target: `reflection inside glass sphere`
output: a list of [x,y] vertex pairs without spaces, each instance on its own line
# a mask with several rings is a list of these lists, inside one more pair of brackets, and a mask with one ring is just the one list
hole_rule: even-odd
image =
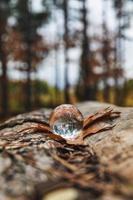
[[82,131],[83,127],[83,117],[79,110],[74,106],[69,104],[63,104],[65,105],[58,106],[53,112],[50,118],[50,125],[52,129],[52,131],[56,134],[60,135],[65,138],[68,139],[75,139],[79,134]]

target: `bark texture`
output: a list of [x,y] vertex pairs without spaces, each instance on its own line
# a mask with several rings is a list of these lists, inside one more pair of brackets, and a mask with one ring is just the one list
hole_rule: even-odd
[[[53,200],[59,199],[68,200],[92,199],[105,200],[114,200],[133,199],[133,108],[122,108],[111,105],[116,111],[121,111],[121,116],[115,120],[104,119],[104,123],[110,124],[114,123],[116,124],[113,129],[101,132],[86,138],[86,142],[87,146],[71,148],[72,147],[65,147],[61,144],[50,139],[42,132],[37,132],[33,129],[27,129],[27,128],[36,126],[38,123],[41,124],[47,123],[51,110],[43,109],[14,117],[0,125],[0,199],[5,200]],[[109,104],[103,104],[95,102],[87,102],[77,105],[85,117],[88,114],[94,113],[101,109],[109,106]],[[79,178],[75,180],[74,172]],[[69,153],[69,163],[68,160],[68,151]]]

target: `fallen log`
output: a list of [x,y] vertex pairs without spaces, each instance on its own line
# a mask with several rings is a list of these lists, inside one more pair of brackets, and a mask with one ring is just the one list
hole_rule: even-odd
[[48,123],[51,110],[43,109],[29,113],[23,114],[10,119],[0,125],[0,199],[5,200],[15,199],[25,200],[29,199],[34,200],[48,200],[52,199],[75,200],[85,199],[112,200],[116,199],[120,200],[127,199],[133,199],[133,118],[133,108],[122,108],[111,105],[103,104],[95,102],[86,102],[78,105],[79,109],[85,116],[96,112],[109,106],[116,111],[121,112],[120,118],[115,119],[105,118],[95,124],[92,124],[91,129],[95,126],[101,126],[107,124],[115,126],[111,129],[102,131],[94,135],[85,138],[85,145],[74,145],[76,146],[61,143],[50,138],[43,132],[36,131],[34,128],[38,124],[44,125]]

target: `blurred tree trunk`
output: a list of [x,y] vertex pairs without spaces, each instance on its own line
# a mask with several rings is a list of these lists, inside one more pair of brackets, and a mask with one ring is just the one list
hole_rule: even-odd
[[[32,95],[31,90],[31,65],[29,64],[31,64],[30,60],[31,59],[27,60],[27,66],[28,64],[27,71],[27,78],[25,88],[26,97],[25,102],[25,109],[27,110],[31,110],[32,103],[31,102],[31,93]],[[28,54],[26,55],[29,55],[29,51]]]
[[58,58],[60,47],[60,41],[58,35],[60,32],[57,22],[57,19],[56,12],[55,12],[57,8],[57,6],[56,8],[57,4],[56,0],[53,0],[53,5],[52,9],[53,8],[52,10],[53,20],[56,25],[55,40],[54,54],[55,70],[55,105],[58,105],[60,101],[60,97],[59,86],[60,82],[59,77],[59,69],[60,71],[59,67]]
[[0,53],[1,69],[1,99],[2,115],[4,117],[6,117],[8,113],[8,85],[7,70],[7,65],[6,54],[5,52],[3,43],[2,39],[2,35],[0,32]]
[[118,66],[117,51],[117,37],[116,39],[114,51],[115,56],[114,54],[115,58],[115,62],[114,77],[114,84],[115,82],[114,89],[114,102],[117,106],[119,103],[119,99],[118,101],[119,97],[118,97],[120,94],[119,84],[118,81],[119,77],[117,71]]
[[26,80],[25,87],[24,96],[25,94],[25,102],[24,102],[26,111],[27,110],[31,110],[32,106],[32,86],[31,73],[37,68],[37,64],[41,61],[42,61],[44,57],[42,56],[44,52],[49,50],[44,50],[44,46],[39,45],[39,40],[43,42],[41,34],[38,33],[38,28],[42,26],[43,22],[47,21],[49,14],[49,10],[48,6],[45,7],[46,1],[44,3],[42,0],[42,9],[44,5],[45,8],[46,9],[38,12],[34,12],[33,9],[32,4],[32,0],[18,0],[15,5],[15,11],[14,18],[15,16],[17,22],[15,25],[16,30],[19,31],[22,36],[22,38],[19,46],[20,56],[18,56],[17,60],[21,61],[22,67],[19,69],[25,73]]
[[69,58],[68,54],[69,46],[68,48],[69,37],[68,22],[68,5],[69,1],[67,0],[63,0],[63,5],[64,21],[64,46],[65,44],[64,49],[65,65],[65,87],[64,91],[65,101],[67,103],[69,103],[70,100],[69,95],[69,85],[68,74]]
[[58,47],[56,48],[55,46],[55,97],[56,99],[55,104],[57,104],[58,106],[60,99],[60,98],[59,95],[60,97],[59,90],[59,75],[58,60]]
[[95,99],[95,86],[93,74],[91,69],[90,54],[91,54],[90,49],[90,41],[87,33],[88,29],[88,23],[87,10],[86,6],[87,4],[87,0],[83,0],[82,2],[83,6],[82,11],[82,22],[83,26],[82,37],[82,45],[81,62],[81,71],[79,83],[82,79],[83,88],[82,89],[83,94],[81,94],[84,101],[85,100],[91,100]]
[[9,105],[8,100],[9,102],[8,93],[8,85],[7,68],[7,62],[8,50],[6,46],[5,38],[7,37],[6,28],[7,28],[9,24],[7,23],[8,17],[9,17],[11,13],[10,6],[11,0],[0,0],[0,55],[1,73],[1,101],[2,113],[3,117],[6,117],[8,113],[8,107]]
[[116,68],[115,77],[115,104],[120,105],[122,105],[123,100],[122,87],[119,83],[119,79],[122,78],[124,79],[124,77],[116,71],[118,71],[118,69],[122,71],[123,70],[122,65],[124,64],[123,55],[124,50],[123,47],[122,43],[123,37],[123,30],[124,26],[123,19],[124,19],[123,10],[125,5],[125,1],[123,0],[114,0],[114,6],[116,14],[117,22],[117,31],[116,40],[115,55],[116,59],[115,57],[116,62],[115,64]]
[[28,10],[31,9],[31,1],[28,2],[30,3],[26,3],[30,6],[28,7],[30,8],[26,10],[27,14],[26,12],[27,20],[26,25],[27,29],[25,37],[27,46],[27,74],[26,87],[25,89],[26,93],[25,108],[27,110],[31,110],[32,104],[32,97],[31,86],[32,88],[31,79],[31,73],[32,67],[31,60],[32,62],[31,47],[31,42],[32,44],[31,37],[32,39],[31,34],[32,34],[31,31],[31,18],[30,11],[32,10]]
[[25,90],[26,94],[25,107],[26,110],[31,110],[32,104],[32,92],[30,91],[32,91],[31,87],[32,89],[31,76],[31,71],[32,67],[31,62],[31,51],[30,44],[31,46],[30,39],[31,38],[27,38],[27,75],[26,86]]
[[108,31],[106,20],[106,16],[107,18],[106,14],[107,6],[106,1],[108,0],[103,0],[103,28],[102,26],[103,30],[103,42],[102,40],[103,45],[102,52],[103,62],[104,72],[103,81],[104,85],[103,94],[104,101],[109,102],[110,98],[110,87],[108,83],[109,73],[110,69],[109,56],[110,52],[109,47],[110,49]]

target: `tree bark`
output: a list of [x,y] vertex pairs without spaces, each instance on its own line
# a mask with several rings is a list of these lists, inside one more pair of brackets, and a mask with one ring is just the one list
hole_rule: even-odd
[[[27,63],[27,75],[26,86],[25,90],[26,92],[25,107],[26,110],[29,111],[31,110],[32,102],[32,83],[31,79],[32,63],[32,57],[31,46],[32,44],[31,39],[32,41],[31,37],[32,39],[31,33],[32,35],[31,30],[31,15],[29,10],[28,9],[26,14],[27,18],[27,29],[25,37],[24,35],[27,47],[27,58],[26,63],[27,61],[26,65]],[[29,2],[29,6],[31,9],[31,2]]]
[[[0,125],[0,199],[5,200],[13,199],[14,200],[18,199],[25,200],[31,199],[32,200],[61,199],[61,195],[63,195],[63,199],[68,199],[68,195],[70,195],[70,199],[87,199],[85,200],[92,199],[104,200],[108,199],[113,200],[133,199],[133,192],[132,188],[133,184],[133,139],[132,135],[133,129],[133,108],[124,108],[118,107],[108,104],[104,104],[93,102],[88,102],[77,105],[84,115],[93,113],[106,107],[111,106],[114,110],[121,111],[121,115],[120,118],[111,120],[107,119],[103,123],[112,124],[116,124],[113,129],[96,134],[86,138],[86,142],[87,146],[83,147],[77,147],[71,151],[78,157],[76,167],[73,162],[68,164],[65,159],[58,157],[62,150],[63,152],[63,156],[68,155],[68,152],[71,146],[67,149],[66,149],[58,143],[45,136],[45,133],[37,131],[34,129],[23,131],[30,127],[33,127],[38,124],[42,124],[47,123],[51,112],[51,110],[44,109],[26,114],[15,116],[17,117],[12,118]],[[86,183],[80,181],[83,177],[79,176],[77,183],[73,176],[69,177],[70,172],[75,171],[79,164],[84,164],[84,160],[89,154],[90,156],[86,163],[87,174],[84,174],[84,180],[90,176]],[[80,173],[83,169],[79,169],[76,173]],[[84,153],[84,159],[80,156]]]
[[1,100],[2,116],[5,117],[6,117],[6,116],[8,113],[8,105],[9,107],[8,102],[8,84],[7,69],[7,63],[5,51],[3,46],[2,35],[0,35],[0,56],[1,66],[2,64],[1,69],[2,69],[1,72],[2,70],[1,81]]
[[82,49],[81,58],[81,65],[79,81],[79,88],[81,85],[81,89],[78,90],[81,90],[77,93],[79,93],[79,98],[83,100],[95,100],[96,96],[95,92],[95,88],[96,84],[94,79],[94,75],[92,71],[90,59],[90,53],[91,55],[90,46],[90,39],[88,35],[88,19],[87,2],[88,1],[84,0],[82,2],[83,7],[82,8],[82,22],[83,26],[82,35],[82,42],[81,51]]
[[65,65],[65,74],[64,72],[65,78],[65,85],[64,92],[65,102],[68,103],[70,102],[69,93],[69,84],[68,75],[69,59],[68,52],[69,48],[68,47],[69,37],[68,22],[68,2],[69,2],[68,0],[64,0],[63,3],[64,20],[64,49]]
[[[125,1],[121,0],[120,1],[116,1],[116,5],[114,6],[116,14],[117,24],[117,30],[116,41],[116,45],[115,50],[116,56],[115,61],[116,59],[116,63],[115,63],[117,68],[121,69],[121,71],[123,70],[124,60],[124,49],[123,42],[124,42],[123,38],[124,34],[123,21],[125,16],[124,15]],[[122,78],[124,79],[123,75],[121,75],[115,74],[115,104],[122,106],[123,104],[123,88],[119,83],[119,79]]]
[[111,52],[110,53],[109,47],[110,49],[109,40],[109,36],[107,24],[106,20],[107,16],[106,17],[107,4],[106,0],[103,0],[103,27],[102,25],[103,33],[103,46],[102,50],[103,64],[104,75],[103,80],[104,85],[103,94],[103,98],[105,102],[109,102],[110,100],[110,95],[109,97],[110,91],[110,87],[108,83],[109,75],[110,71],[109,56]]

